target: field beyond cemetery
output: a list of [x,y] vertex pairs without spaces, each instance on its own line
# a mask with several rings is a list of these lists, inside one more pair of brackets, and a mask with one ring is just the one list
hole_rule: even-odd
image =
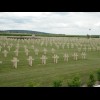
[[[76,75],[79,75],[81,79],[83,84],[85,84],[87,80],[90,73],[93,72],[93,73],[98,69],[100,68],[100,38],[93,38],[87,39],[89,38],[65,37],[42,37],[39,39],[22,40],[12,39],[8,39],[4,37],[0,37],[0,62],[1,60],[0,67],[0,87],[24,87],[31,86],[31,84],[38,87],[51,87],[53,86],[53,82],[57,80],[61,80],[63,82],[63,86],[67,86],[67,81],[72,78]],[[14,59],[12,58],[15,57],[19,60],[17,67],[17,68],[14,67],[12,62],[10,61]],[[39,58],[41,58],[43,54],[47,57],[46,64],[42,64],[41,59]],[[55,54],[56,54],[60,57],[59,58],[57,63],[54,63],[54,59],[51,57]],[[32,66],[29,66],[29,63],[27,59],[29,58],[29,56],[32,56],[33,60],[34,58]],[[69,55],[68,62],[66,61],[64,61],[64,57],[63,57],[65,53]],[[78,55],[77,60],[74,60],[73,58],[73,54],[76,52]],[[86,59],[82,59],[82,55],[81,57],[82,52],[85,52],[86,54]],[[6,50],[8,51],[7,57],[4,57],[4,55],[3,51]],[[25,48],[26,48],[30,51],[29,52],[28,57],[25,52]],[[17,49],[19,52],[17,57],[14,51]],[[35,50],[37,49],[39,50],[38,55],[35,54]],[[44,47],[47,51],[46,54],[44,54]],[[52,52],[52,49],[54,49],[54,52]],[[10,45],[10,51],[9,49],[8,45],[9,47]]]

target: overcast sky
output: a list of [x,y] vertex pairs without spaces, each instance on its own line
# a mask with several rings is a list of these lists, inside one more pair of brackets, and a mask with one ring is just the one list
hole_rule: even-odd
[[[0,30],[17,30],[28,30],[39,31],[51,33],[62,34],[69,34],[67,35],[74,34],[78,35],[95,34],[100,35],[100,12],[0,12]],[[92,30],[89,30],[90,29]]]

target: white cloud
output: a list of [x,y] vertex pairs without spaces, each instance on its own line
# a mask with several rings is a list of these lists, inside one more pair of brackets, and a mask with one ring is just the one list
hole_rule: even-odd
[[[2,12],[4,13],[0,13],[0,29],[19,29],[39,31],[54,33],[71,34],[99,34],[100,36],[99,30],[100,32],[99,26],[100,28],[100,12]],[[89,29],[90,28],[93,30],[89,31]]]

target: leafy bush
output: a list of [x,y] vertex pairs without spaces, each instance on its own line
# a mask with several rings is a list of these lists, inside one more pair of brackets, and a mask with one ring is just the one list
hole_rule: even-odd
[[57,80],[53,82],[53,86],[56,87],[61,87],[62,85],[62,81],[58,80]]
[[91,73],[89,76],[89,81],[88,79],[87,86],[89,87],[93,87],[93,85],[94,85],[96,80],[95,79],[94,75]]
[[81,81],[79,77],[77,76],[76,76],[71,80],[67,82],[69,83],[67,83],[69,87],[80,87],[81,85]]
[[100,69],[96,72],[97,76],[97,80],[100,81]]

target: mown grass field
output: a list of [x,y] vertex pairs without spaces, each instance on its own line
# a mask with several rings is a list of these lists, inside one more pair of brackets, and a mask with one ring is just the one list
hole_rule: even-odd
[[[94,47],[96,48],[96,46],[100,47],[100,39],[91,39],[91,40],[84,38],[76,39],[78,38],[66,38],[68,37],[62,38],[46,38],[46,37],[39,40],[10,40],[0,39],[0,44],[2,47],[1,51],[0,52],[0,61],[4,62],[1,64],[0,65],[0,87],[26,87],[30,85],[32,83],[35,85],[33,86],[44,87],[52,87],[55,80],[59,80],[63,81],[63,86],[67,86],[67,81],[77,74],[80,76],[83,84],[86,82],[90,73],[90,72],[94,72],[98,69],[100,68],[100,50],[93,50],[89,51],[87,49],[86,53],[87,55],[85,60],[82,60],[81,57],[82,49],[79,53],[77,49],[79,46],[80,45],[76,46],[75,44],[79,44],[79,43],[83,45],[82,48],[83,48],[84,45],[88,48],[89,45],[91,45],[91,48]],[[19,44],[19,56],[17,57],[19,60],[18,64],[18,68],[16,69],[12,66],[12,62],[10,61],[14,58],[12,57],[16,57],[14,52],[16,49],[17,44]],[[30,52],[28,53],[34,58],[33,65],[34,66],[30,67],[27,60],[28,59],[28,55],[27,57],[24,50],[24,46],[25,44]],[[45,65],[41,64],[41,60],[40,57],[42,56],[44,47],[45,48],[48,50],[46,55],[48,59],[47,58],[47,62]],[[54,64],[53,61],[51,50],[53,48],[56,50],[55,53],[56,54],[60,57],[57,64]],[[5,49],[8,50],[7,46],[10,45],[11,42],[13,45],[6,58],[5,58],[3,53],[1,52]],[[63,60],[63,55],[64,53],[68,53],[69,55],[69,61],[67,62]],[[74,52],[77,52],[79,56],[77,61],[73,60],[73,58],[72,56]],[[39,49],[39,54],[37,55],[35,55],[34,50],[32,47],[33,44],[34,46],[34,47]],[[56,46],[55,43],[58,43],[59,45],[59,50]],[[71,48],[71,44],[74,44],[74,47],[75,48]],[[65,48],[63,50],[62,45],[65,44]],[[67,43],[69,43],[69,48],[67,47]],[[5,42],[6,46],[4,47],[3,45]],[[43,46],[41,46],[41,44],[43,41]],[[50,44],[51,42],[52,44],[52,45]],[[46,45],[47,42],[47,47]]]

